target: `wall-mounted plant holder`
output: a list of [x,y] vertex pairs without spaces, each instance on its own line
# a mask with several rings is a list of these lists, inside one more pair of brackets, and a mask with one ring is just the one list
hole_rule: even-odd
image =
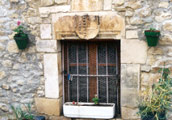
[[29,41],[28,35],[26,34],[21,34],[23,35],[17,34],[15,34],[14,39],[15,40],[17,45],[20,50],[25,50],[23,49],[27,48]]
[[147,41],[148,46],[153,47],[157,46],[160,35],[160,31],[156,30],[147,30],[146,29],[145,34]]

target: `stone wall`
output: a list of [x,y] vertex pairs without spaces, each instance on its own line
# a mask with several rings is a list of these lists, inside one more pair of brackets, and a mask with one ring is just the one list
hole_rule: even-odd
[[[44,96],[44,86],[43,71],[43,67],[42,63],[43,57],[41,53],[37,53],[35,43],[36,45],[36,37],[39,36],[39,24],[41,23],[41,19],[38,13],[39,2],[37,0],[33,1],[29,0],[25,1],[26,0],[1,0],[0,3],[0,120],[7,119],[10,112],[12,112],[10,106],[11,104],[16,106],[24,104],[29,103],[33,104],[34,100],[33,98],[37,96]],[[30,41],[29,48],[23,51],[19,50],[18,49],[15,42],[13,38],[13,30],[17,25],[17,21],[20,21],[27,27]],[[33,109],[35,109],[34,107],[33,105]]]
[[[49,64],[53,62],[60,69],[61,61],[61,55],[60,42],[56,40],[53,21],[55,16],[61,16],[68,13],[80,14],[81,12],[88,13],[96,13],[100,14],[104,12],[112,12],[116,15],[118,15],[125,20],[125,26],[119,37],[112,36],[113,39],[121,38],[121,95],[122,117],[124,119],[131,119],[129,120],[140,118],[136,115],[137,109],[137,104],[136,104],[139,92],[140,91],[153,84],[159,76],[157,73],[157,69],[163,67],[164,61],[168,67],[171,67],[172,59],[172,38],[171,34],[172,30],[172,0],[0,0],[0,7],[0,64],[0,116],[4,116],[7,114],[11,113],[9,104],[15,104],[15,105],[27,103],[33,103],[33,110],[35,110],[34,97],[39,111],[40,108],[43,112],[52,115],[59,115],[60,109],[53,109],[56,111],[44,111],[37,103],[45,103],[50,101],[58,106],[61,102],[62,93],[61,78],[56,76],[60,75],[61,70],[55,67],[56,73],[46,71],[51,68]],[[13,39],[13,30],[17,25],[19,19],[26,27],[27,25],[30,41],[29,48],[23,51],[18,50]],[[144,30],[148,29],[151,27],[161,30],[161,38],[157,47],[147,47],[144,35]],[[53,80],[58,87],[49,88],[49,85]],[[52,107],[53,105],[49,105],[45,104],[45,107]],[[100,38],[105,36],[98,35],[99,39]],[[80,39],[76,36],[74,36],[75,39]],[[52,81],[51,76],[55,76]],[[55,59],[49,59],[49,56]],[[52,89],[54,94],[50,93]],[[131,98],[130,102],[126,101]]]

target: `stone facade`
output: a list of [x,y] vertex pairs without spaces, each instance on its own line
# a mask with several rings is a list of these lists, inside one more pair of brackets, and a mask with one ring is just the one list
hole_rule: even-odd
[[[49,118],[53,120],[64,119],[68,118],[58,117],[57,116],[61,115],[62,96],[63,92],[62,93],[61,58],[61,47],[60,40],[69,39],[80,39],[81,37],[98,39],[112,39],[121,41],[121,118],[125,120],[135,120],[140,118],[137,115],[137,100],[140,91],[153,84],[158,79],[159,75],[156,71],[159,68],[163,67],[163,63],[166,62],[167,66],[171,68],[172,47],[171,45],[172,41],[171,37],[172,27],[171,15],[172,9],[172,0],[1,0],[0,3],[0,79],[0,119],[5,120],[9,117],[12,112],[9,104],[20,105],[27,103],[32,103],[33,111],[38,114],[55,115]],[[27,27],[30,41],[29,47],[25,51],[18,50],[15,42],[13,39],[14,34],[12,30],[17,26],[17,21],[20,20],[23,25]],[[148,29],[151,27],[161,30],[161,37],[157,47],[148,47],[146,44],[144,34],[144,30]],[[76,22],[76,16],[83,17],[81,16],[88,15],[92,20],[96,15],[99,19],[99,22],[90,22],[90,26],[85,28],[87,32],[84,31],[81,35],[77,35]],[[82,34],[87,34],[91,36],[82,36]],[[93,32],[88,30],[93,28]],[[169,118],[172,116],[169,112]]]

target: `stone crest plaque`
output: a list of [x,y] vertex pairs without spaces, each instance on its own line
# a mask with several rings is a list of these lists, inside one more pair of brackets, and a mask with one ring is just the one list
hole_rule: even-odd
[[75,26],[76,28],[75,30],[76,34],[80,37],[78,38],[84,39],[88,39],[86,40],[91,39],[92,39],[96,37],[98,35],[99,31],[99,16],[94,16],[85,15],[81,16],[75,16]]

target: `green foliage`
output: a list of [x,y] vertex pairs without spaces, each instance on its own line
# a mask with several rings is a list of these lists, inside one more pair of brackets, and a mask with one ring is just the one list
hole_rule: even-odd
[[152,90],[150,93],[150,89],[147,89],[144,93],[142,97],[142,99],[139,105],[139,110],[138,114],[141,115],[141,118],[146,120],[151,116],[153,116],[153,120],[166,120],[166,116],[165,118],[166,112],[169,108],[170,110],[170,103],[171,105],[170,97],[172,94],[172,78],[169,77],[170,71],[168,68],[164,68],[159,70],[160,73],[161,71],[161,77],[158,82],[152,85]]
[[[16,32],[16,33],[18,37],[25,37],[27,35],[25,33],[26,32],[26,29],[22,25],[20,25],[20,21],[19,20],[17,24],[18,24],[18,27],[14,29],[14,32]],[[25,31],[25,32],[24,32]]]
[[15,30],[14,28],[14,32],[16,32],[18,34],[24,34],[23,30],[24,31],[25,30],[23,26],[19,25]]
[[156,31],[156,29],[154,28],[150,28],[150,31]]
[[29,104],[25,105],[24,104],[25,110],[23,110],[20,106],[16,107],[15,107],[11,105],[11,109],[12,109],[15,115],[17,120],[25,120],[23,119],[28,120],[34,120],[34,116],[31,112],[31,105]]
[[99,100],[96,94],[95,97],[91,100],[95,103],[94,104],[98,105],[99,104]]

